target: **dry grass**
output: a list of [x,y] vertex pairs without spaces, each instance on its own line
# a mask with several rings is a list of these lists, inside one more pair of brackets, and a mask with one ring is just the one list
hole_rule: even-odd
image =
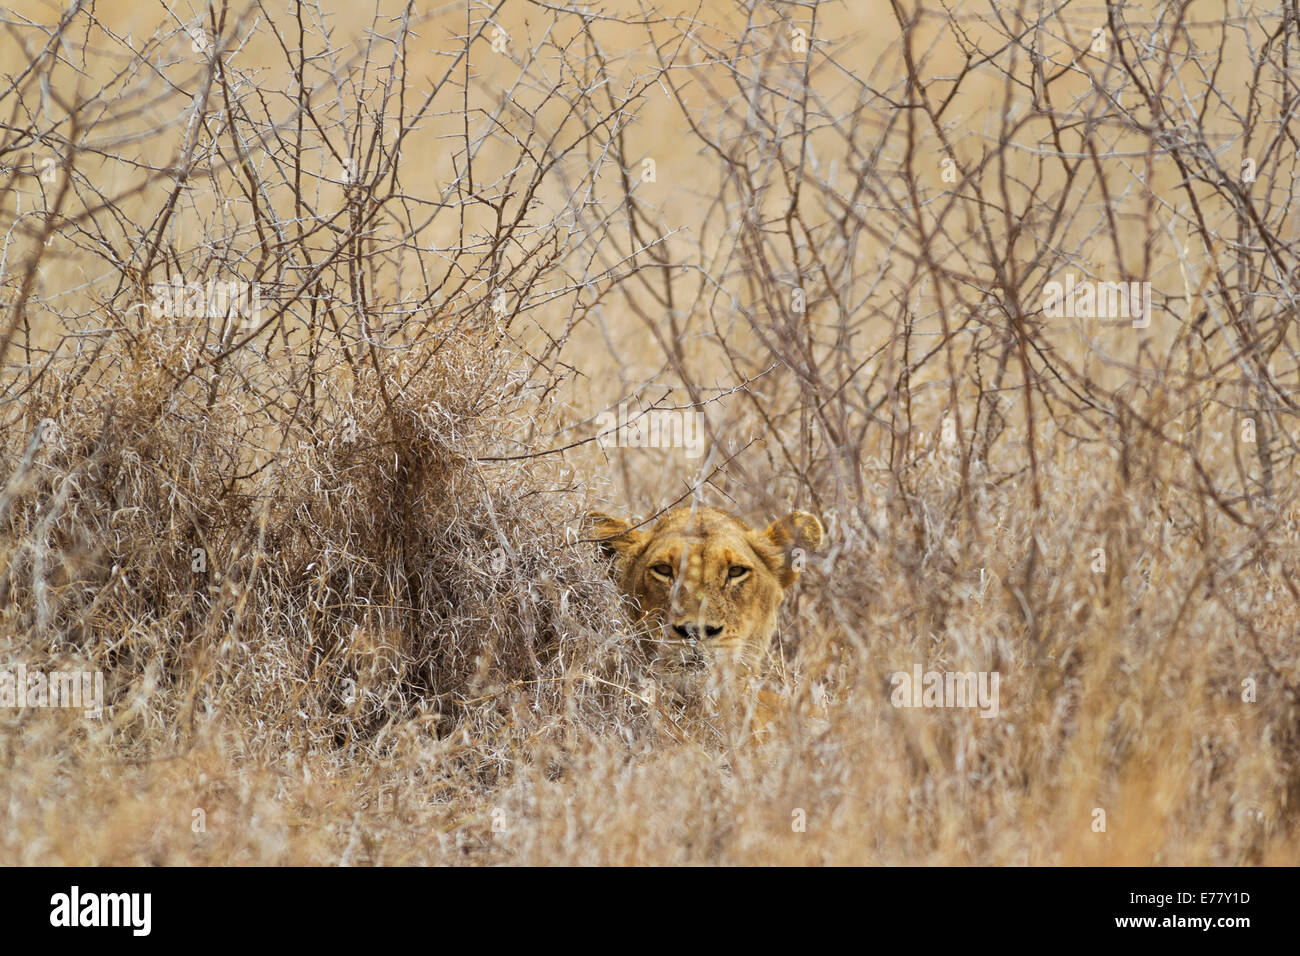
[[[0,34],[0,290],[0,668],[102,671],[108,698],[102,721],[62,709],[0,708],[0,864],[794,863],[1296,864],[1300,772],[1296,293],[1294,13],[1262,9],[1203,24],[1189,4],[1097,20],[1093,8],[873,3],[870,11],[760,3],[653,9],[622,3],[586,19],[534,2],[325,15],[309,4],[196,7],[160,23],[156,11],[20,8]],[[797,505],[822,514],[832,534],[787,604],[772,661],[791,703],[762,744],[733,723],[653,693],[637,641],[580,518],[592,507],[647,515],[690,497],[764,521]],[[707,453],[599,446],[596,417],[620,402],[703,414]],[[1044,284],[1068,271],[1098,282],[1150,281],[1151,323],[1044,315]],[[998,673],[1000,712],[893,707],[890,674],[913,668]],[[151,285],[173,276],[260,284],[261,317],[155,315]]]

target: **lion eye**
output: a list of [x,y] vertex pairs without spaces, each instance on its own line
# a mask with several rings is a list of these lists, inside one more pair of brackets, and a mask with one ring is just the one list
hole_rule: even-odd
[[731,579],[737,579],[747,574],[750,569],[743,566],[733,566],[729,568],[728,577]]
[[661,563],[651,567],[651,571],[657,575],[668,578],[672,577],[673,568],[670,565]]

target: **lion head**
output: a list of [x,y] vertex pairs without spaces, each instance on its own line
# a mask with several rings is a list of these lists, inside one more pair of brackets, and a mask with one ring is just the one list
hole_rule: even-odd
[[627,521],[601,514],[590,515],[602,546],[616,558],[616,577],[623,592],[635,600],[642,616],[651,626],[648,642],[653,660],[673,671],[694,671],[720,662],[750,672],[761,662],[776,628],[778,610],[788,588],[798,579],[804,551],[816,549],[824,538],[821,522],[808,512],[796,511],[759,532],[735,516],[714,508],[684,507],[665,513],[650,530],[636,530]]

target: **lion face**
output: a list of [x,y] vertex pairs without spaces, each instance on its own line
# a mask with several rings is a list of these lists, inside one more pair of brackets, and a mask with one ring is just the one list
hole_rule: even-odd
[[748,672],[760,664],[776,628],[778,607],[803,566],[795,549],[814,550],[822,543],[823,529],[816,516],[796,511],[760,532],[725,511],[702,507],[676,509],[663,516],[649,531],[635,530],[626,521],[601,514],[591,515],[602,546],[615,556],[618,582],[625,593],[636,600],[643,618],[653,626],[649,649],[656,664],[676,672],[700,670],[717,663]]

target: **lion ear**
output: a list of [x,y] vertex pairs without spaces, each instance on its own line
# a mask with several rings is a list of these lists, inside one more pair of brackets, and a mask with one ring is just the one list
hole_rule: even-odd
[[648,537],[646,533],[633,530],[629,522],[600,512],[592,512],[587,517],[593,526],[593,533],[598,538],[601,549],[607,553],[622,555],[634,551],[642,545]]
[[783,563],[777,574],[783,587],[788,587],[794,583],[803,567],[804,552],[815,550],[820,547],[824,538],[824,529],[818,518],[806,511],[796,511],[768,525],[764,533],[766,540],[781,552]]

